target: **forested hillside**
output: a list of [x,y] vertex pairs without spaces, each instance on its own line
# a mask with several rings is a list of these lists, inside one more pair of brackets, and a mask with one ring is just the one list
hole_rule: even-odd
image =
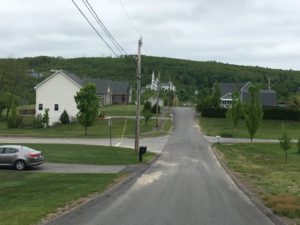
[[[200,93],[204,90],[208,93],[214,82],[228,82],[251,81],[260,84],[263,88],[267,87],[269,76],[271,80],[271,85],[278,93],[281,100],[285,99],[290,95],[296,92],[298,87],[300,87],[300,71],[267,69],[259,67],[239,66],[214,62],[202,62],[187,60],[157,57],[142,56],[142,86],[150,82],[152,71],[160,72],[162,82],[167,82],[170,78],[177,87],[177,94],[181,101],[189,101],[197,89]],[[76,58],[66,59],[59,57],[52,57],[40,56],[40,57],[16,59],[17,60],[0,59],[1,68],[4,65],[13,61],[19,65],[20,64],[28,70],[33,70],[41,73],[47,76],[51,74],[50,70],[62,69],[76,74],[82,77],[86,76],[103,78],[115,80],[128,80],[134,85],[136,69],[136,63],[135,56],[128,56],[121,58],[112,58],[108,57],[98,58]],[[29,86],[41,81],[36,79],[33,83],[31,78],[30,81],[25,82],[21,85],[28,85],[19,90],[24,90],[27,95],[34,94],[29,89],[33,87]],[[32,97],[29,101],[32,102]]]

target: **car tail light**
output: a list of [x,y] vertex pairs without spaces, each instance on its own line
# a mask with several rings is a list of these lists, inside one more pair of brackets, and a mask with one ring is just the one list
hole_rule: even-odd
[[28,156],[32,158],[39,158],[40,156],[40,154],[38,153],[29,153]]

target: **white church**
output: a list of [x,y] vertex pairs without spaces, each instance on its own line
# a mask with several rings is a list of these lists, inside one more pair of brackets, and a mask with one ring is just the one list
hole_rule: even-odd
[[155,79],[155,75],[154,70],[152,74],[152,79],[151,84],[146,85],[146,89],[151,89],[149,90],[157,91],[158,89],[162,90],[171,91],[175,92],[176,90],[176,88],[174,84],[169,80],[169,82],[165,83],[161,83],[160,84],[158,75]]

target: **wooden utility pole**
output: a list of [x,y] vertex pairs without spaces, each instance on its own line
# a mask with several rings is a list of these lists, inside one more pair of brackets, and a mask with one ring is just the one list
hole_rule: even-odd
[[136,114],[136,121],[135,138],[135,152],[138,153],[139,149],[140,130],[140,106],[141,88],[141,56],[142,40],[142,36],[138,42],[138,48],[137,67],[137,77],[136,75],[137,86],[136,99],[137,97]]
[[157,94],[156,109],[156,127],[158,127],[158,116],[159,102],[160,87],[160,73],[158,73],[158,77],[157,90]]

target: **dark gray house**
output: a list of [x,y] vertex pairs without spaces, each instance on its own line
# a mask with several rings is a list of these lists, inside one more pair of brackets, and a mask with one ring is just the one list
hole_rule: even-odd
[[[231,106],[232,100],[232,94],[237,91],[239,91],[241,100],[245,101],[249,95],[249,93],[248,89],[251,82],[245,82],[243,83],[220,83],[220,89],[221,99],[220,97],[221,103],[221,107],[227,108]],[[278,106],[277,99],[277,93],[273,90],[271,88],[269,84],[269,89],[265,90],[260,90],[260,99],[263,106],[269,107],[273,107]]]
[[80,86],[83,86],[88,83],[92,83],[96,85],[96,91],[101,100],[102,105],[119,104],[129,104],[131,101],[131,90],[129,82],[113,81],[105,79],[91,78],[82,79],[77,76],[77,75],[70,73],[64,71],[64,75],[65,74],[72,80]]
[[100,97],[103,105],[118,104],[129,104],[131,100],[131,90],[129,82],[114,81],[103,79],[92,78],[85,80],[85,83],[93,83],[96,85],[96,89],[97,93]]

